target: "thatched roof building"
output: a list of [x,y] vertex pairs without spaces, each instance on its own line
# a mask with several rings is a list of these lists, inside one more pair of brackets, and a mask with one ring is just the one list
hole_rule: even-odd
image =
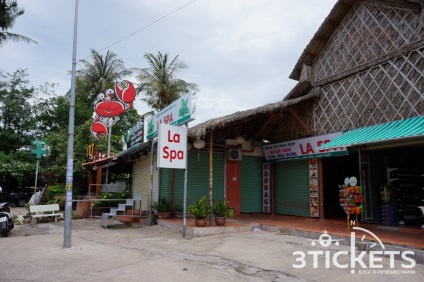
[[281,122],[291,114],[291,107],[299,104],[300,102],[309,100],[318,96],[318,92],[316,91],[299,98],[272,103],[259,107],[243,111],[236,112],[232,114],[225,116],[212,119],[188,129],[188,136],[193,140],[204,139],[209,140],[208,137],[210,132],[214,132],[214,144],[222,144],[225,139],[236,137],[238,135],[244,135],[245,137],[257,140],[271,140],[275,139],[275,126],[280,126]]

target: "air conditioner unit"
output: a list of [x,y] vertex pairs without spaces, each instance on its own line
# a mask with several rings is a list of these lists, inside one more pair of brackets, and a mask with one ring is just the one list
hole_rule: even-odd
[[241,161],[242,159],[242,152],[240,148],[230,148],[232,149],[227,149],[227,160],[236,161]]

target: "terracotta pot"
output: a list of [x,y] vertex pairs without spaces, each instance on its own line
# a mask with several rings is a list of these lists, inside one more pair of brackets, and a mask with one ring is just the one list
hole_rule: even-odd
[[206,227],[207,225],[207,220],[205,219],[195,219],[195,226],[198,227]]
[[175,218],[182,219],[184,214],[183,212],[174,212]]
[[228,218],[224,217],[215,217],[215,222],[217,226],[224,226],[226,223],[226,219]]
[[158,212],[158,218],[161,219],[169,219],[171,217],[171,213],[169,212]]

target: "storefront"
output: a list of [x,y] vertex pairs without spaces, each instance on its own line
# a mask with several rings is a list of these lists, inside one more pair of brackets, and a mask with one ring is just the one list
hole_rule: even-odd
[[[364,190],[364,200],[363,222],[391,225],[402,225],[420,228],[424,221],[423,213],[420,208],[424,203],[424,115],[408,119],[400,120],[351,130],[330,142],[318,148],[321,149],[329,149],[341,146],[351,147],[350,151],[356,151],[357,161],[357,167],[361,169],[355,173],[354,164],[351,169],[353,173],[358,175]],[[331,166],[340,169],[335,160],[329,160]],[[328,161],[324,160],[324,164]]]
[[329,150],[316,150],[317,146],[327,143],[341,135],[341,133],[335,133],[326,135],[318,136],[274,144],[264,146],[264,151],[267,162],[273,164],[274,168],[274,184],[272,188],[274,192],[273,209],[276,214],[291,215],[320,218],[324,218],[324,202],[323,171],[321,163],[321,158],[329,158],[334,159],[341,158],[347,154],[346,148],[340,147]]
[[[262,165],[264,162],[264,158],[262,157],[243,155],[243,158],[240,164],[240,213],[262,213]],[[232,165],[229,162],[228,165]]]
[[[208,197],[209,193],[209,151],[192,150],[188,152],[187,175],[187,204],[193,204],[204,196]],[[165,197],[173,201],[173,205],[183,205],[184,189],[184,170],[178,169],[160,169],[159,194],[161,197]],[[212,177],[213,181],[213,188],[212,192],[213,199],[224,199],[225,191],[225,157],[224,152],[217,151],[213,153],[213,173]]]

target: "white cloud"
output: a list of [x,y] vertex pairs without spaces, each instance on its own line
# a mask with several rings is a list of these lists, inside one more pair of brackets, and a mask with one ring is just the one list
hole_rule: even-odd
[[[160,51],[171,56],[179,55],[189,68],[180,72],[180,78],[199,84],[198,101],[198,112],[195,124],[217,117],[252,108],[283,99],[296,83],[288,78],[299,56],[334,5],[337,0],[299,0],[295,1],[255,0],[198,0],[155,23],[152,23],[190,2],[181,0],[136,1],[130,0],[97,0],[83,1],[79,0],[77,59],[88,58],[91,48],[101,50],[138,30],[142,30],[110,47],[125,63],[127,67],[147,67],[143,54],[147,52],[156,53]],[[64,93],[70,88],[71,78],[68,72],[72,69],[72,56],[75,1],[40,0],[18,0],[18,4],[25,9],[25,14],[17,19],[13,32],[28,36],[39,42],[39,45],[9,42],[0,49],[0,71],[13,72],[19,68],[28,68],[29,78],[34,87],[45,83],[60,83],[60,93]],[[148,107],[137,100],[136,107],[140,114],[149,111]]]

